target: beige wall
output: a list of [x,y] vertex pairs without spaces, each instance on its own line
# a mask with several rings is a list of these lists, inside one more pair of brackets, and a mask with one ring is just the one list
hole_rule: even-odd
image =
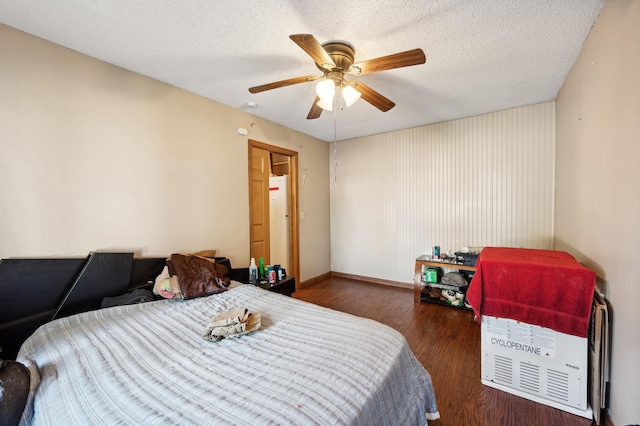
[[557,98],[557,147],[555,235],[555,248],[572,252],[589,267],[597,271],[601,288],[611,303],[613,323],[610,414],[616,425],[640,423],[640,308],[640,285],[637,268],[640,231],[640,0],[609,0],[605,5]]
[[[0,24],[0,253],[0,257],[82,254],[101,249],[132,249],[145,256],[164,256],[176,251],[187,251],[211,248],[230,258],[235,266],[248,266],[249,238],[247,138],[299,152],[300,177],[305,169],[313,171],[313,177],[300,192],[300,210],[306,213],[300,224],[301,280],[327,273],[330,267],[328,161],[329,156],[326,143],[248,114],[72,51]],[[249,129],[249,136],[240,136],[235,130],[241,126]]]

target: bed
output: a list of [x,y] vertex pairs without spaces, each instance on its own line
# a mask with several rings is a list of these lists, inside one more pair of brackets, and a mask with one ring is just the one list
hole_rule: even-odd
[[[32,377],[29,397],[21,424],[104,424],[259,425],[267,424],[300,425],[423,425],[439,416],[430,376],[411,351],[403,335],[386,325],[273,293],[255,286],[235,283],[228,291],[210,296],[186,300],[163,300],[90,311],[55,320],[40,327],[21,347],[17,357],[30,371]],[[253,333],[213,342],[201,337],[211,316],[239,307],[261,314],[261,327]]]

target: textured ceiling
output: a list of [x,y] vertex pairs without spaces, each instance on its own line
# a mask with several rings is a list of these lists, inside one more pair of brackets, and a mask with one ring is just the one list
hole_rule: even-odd
[[[420,1],[382,0],[335,1],[299,0],[92,0],[1,0],[0,5],[0,22],[58,44],[264,118],[329,142],[387,132],[554,100],[605,0],[491,0],[482,1],[442,0]],[[425,64],[364,75],[356,78],[396,103],[396,107],[384,113],[362,100],[336,113],[324,111],[318,120],[306,120],[307,114],[315,97],[314,83],[305,83],[255,94],[248,93],[249,87],[294,77],[321,74],[311,58],[289,38],[289,34],[311,33],[322,43],[331,40],[346,40],[356,48],[356,62],[416,48],[424,49],[427,59]],[[247,102],[255,102],[256,108],[247,108]]]

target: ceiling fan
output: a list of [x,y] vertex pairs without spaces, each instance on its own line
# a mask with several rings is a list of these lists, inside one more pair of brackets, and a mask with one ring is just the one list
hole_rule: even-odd
[[416,49],[355,63],[355,49],[350,43],[342,41],[332,41],[320,44],[312,34],[294,34],[289,37],[308,54],[312,57],[316,64],[323,74],[315,76],[311,75],[292,78],[249,88],[250,93],[256,93],[287,86],[319,80],[316,90],[317,95],[306,119],[314,119],[319,117],[323,109],[332,110],[336,90],[344,99],[348,107],[360,97],[384,113],[394,107],[395,103],[359,81],[345,79],[346,75],[361,75],[426,63],[425,53],[420,49]]

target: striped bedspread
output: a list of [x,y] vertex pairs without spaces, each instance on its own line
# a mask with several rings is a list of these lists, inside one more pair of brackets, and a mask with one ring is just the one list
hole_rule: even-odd
[[[416,359],[402,335],[386,325],[266,291],[252,285],[241,285],[224,293],[186,301],[167,300],[98,310],[56,320],[41,327],[22,346],[17,359],[29,368],[32,378],[30,398],[21,424],[46,425],[316,425],[423,425],[439,416],[429,374]],[[245,307],[262,315],[262,329],[245,336],[213,342],[203,339],[202,334],[212,316],[236,307]]]

